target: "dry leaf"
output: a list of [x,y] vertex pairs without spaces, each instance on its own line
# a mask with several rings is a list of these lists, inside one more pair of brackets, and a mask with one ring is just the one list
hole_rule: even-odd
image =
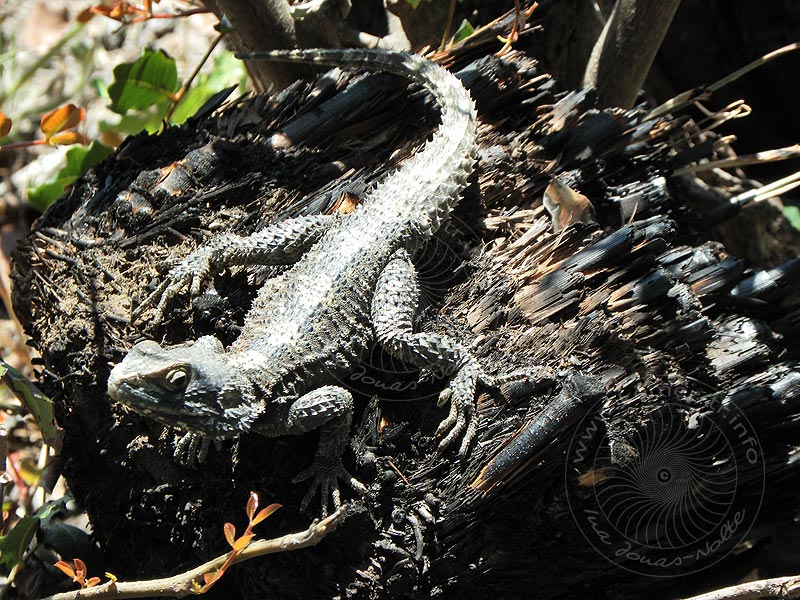
[[5,115],[6,114],[0,111],[0,138],[7,136],[9,134],[12,127],[12,120]]
[[85,109],[78,107],[70,103],[53,110],[45,115],[41,118],[40,129],[45,134],[45,138],[48,143],[51,137],[60,132],[67,130],[72,129],[81,123],[85,117]]
[[575,191],[555,178],[554,178],[545,191],[543,198],[543,204],[552,219],[553,230],[556,234],[575,222],[595,223],[595,209],[587,197]]
[[87,145],[91,141],[84,135],[75,131],[64,131],[51,136],[48,140],[49,145],[69,145],[78,144]]

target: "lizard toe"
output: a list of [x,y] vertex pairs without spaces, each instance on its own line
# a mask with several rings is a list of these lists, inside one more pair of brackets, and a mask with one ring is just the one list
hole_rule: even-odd
[[477,431],[476,398],[477,384],[482,382],[485,376],[476,361],[470,359],[458,372],[454,377],[447,388],[440,394],[440,403],[443,398],[450,401],[450,412],[438,427],[434,437],[438,438],[444,436],[438,444],[437,454],[441,454],[446,449],[460,436],[464,434],[462,442],[459,448],[459,455],[464,457]]
[[141,302],[137,307],[132,310],[132,321],[135,321],[139,319],[145,310],[157,304],[171,283],[169,280],[165,280]]
[[347,471],[342,464],[334,465],[323,465],[317,463],[304,470],[293,479],[293,484],[308,480],[312,481],[299,507],[305,512],[313,498],[319,492],[321,504],[321,513],[323,517],[327,516],[329,500],[335,511],[341,506],[341,496],[339,484],[340,479],[360,495],[365,495],[368,489]]
[[174,455],[177,463],[184,466],[194,467],[205,463],[211,443],[211,438],[206,436],[190,432],[182,434],[174,443]]

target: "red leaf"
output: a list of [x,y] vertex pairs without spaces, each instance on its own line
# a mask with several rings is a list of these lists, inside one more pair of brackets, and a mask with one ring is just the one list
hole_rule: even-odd
[[89,7],[80,12],[76,18],[77,23],[86,23],[94,17],[96,13],[93,7]]
[[74,580],[75,576],[75,572],[71,565],[62,560],[61,560],[53,565],[60,570],[69,577]]
[[80,133],[75,131],[63,131],[49,137],[48,143],[53,146],[60,145],[69,145],[78,144],[87,145],[90,141],[87,137]]
[[89,588],[96,586],[102,580],[98,577],[93,577],[86,581],[86,587]]
[[236,530],[234,525],[230,523],[224,523],[224,534],[227,541],[232,548],[234,546],[235,538],[235,534]]
[[255,492],[251,491],[246,507],[246,513],[250,522],[253,520],[253,517],[258,506],[258,497]]
[[79,558],[74,558],[73,561],[76,573],[76,577],[81,580],[84,579],[87,572],[86,564]]
[[264,520],[277,510],[283,506],[277,503],[274,503],[263,509],[252,519],[251,525],[255,526],[256,525]]

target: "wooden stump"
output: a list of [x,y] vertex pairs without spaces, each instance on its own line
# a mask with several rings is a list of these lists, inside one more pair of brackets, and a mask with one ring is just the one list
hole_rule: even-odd
[[[534,58],[540,33],[535,28],[504,58],[489,56],[502,23],[441,58],[459,74],[477,102],[480,119],[480,166],[452,220],[418,257],[426,302],[420,327],[457,335],[496,373],[535,369],[537,379],[481,394],[479,439],[466,460],[435,456],[432,435],[445,410],[434,402],[443,381],[398,365],[376,349],[348,383],[359,404],[348,464],[371,489],[336,532],[318,546],[233,567],[213,591],[220,597],[330,598],[468,597],[673,597],[731,583],[757,566],[770,575],[770,554],[795,533],[799,374],[797,368],[798,299],[795,260],[768,272],[754,271],[713,240],[707,214],[726,195],[673,171],[712,154],[713,137],[692,138],[696,127],[686,118],[647,119],[647,109],[596,111],[591,92],[563,93]],[[104,393],[108,372],[134,342],[148,337],[174,345],[210,333],[231,344],[265,272],[232,271],[213,278],[215,292],[176,301],[162,326],[130,322],[131,309],[161,280],[168,260],[184,256],[215,231],[248,233],[281,216],[348,210],[374,182],[416,150],[438,123],[426,94],[388,75],[360,76],[333,72],[309,84],[296,84],[274,98],[259,96],[204,110],[184,126],[129,139],[116,154],[84,177],[40,219],[15,258],[15,307],[43,360],[45,389],[53,396],[65,435],[62,456],[71,491],[87,511],[110,570],[122,578],[168,575],[225,551],[222,522],[243,526],[248,491],[285,506],[257,529],[264,538],[304,528],[313,517],[297,509],[305,489],[290,480],[311,461],[315,435],[268,440],[252,434],[211,448],[203,464],[175,461],[172,448],[179,434],[113,404]],[[555,176],[563,187],[546,212],[541,197]],[[551,212],[559,210],[562,222],[583,219],[554,234]]]

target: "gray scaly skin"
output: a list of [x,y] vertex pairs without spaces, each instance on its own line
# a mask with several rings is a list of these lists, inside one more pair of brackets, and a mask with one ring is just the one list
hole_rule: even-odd
[[441,109],[441,126],[424,148],[376,186],[351,214],[287,219],[250,236],[219,235],[171,269],[164,283],[135,311],[134,316],[156,304],[154,321],[160,321],[167,302],[187,286],[197,295],[203,278],[230,265],[293,264],[288,270],[264,283],[246,318],[241,335],[227,351],[215,337],[205,336],[190,344],[167,348],[149,340],[135,345],[111,373],[108,386],[110,396],[137,411],[165,423],[213,437],[235,437],[250,431],[269,436],[298,435],[321,427],[320,442],[313,465],[295,480],[312,479],[312,485],[303,502],[304,508],[319,488],[325,515],[330,494],[335,507],[340,504],[338,478],[362,494],[366,489],[342,466],[342,456],[348,444],[353,407],[352,395],[338,383],[352,372],[375,339],[391,354],[410,364],[449,375],[450,381],[440,396],[440,404],[450,401],[450,413],[437,429],[442,450],[463,434],[460,453],[465,454],[476,432],[476,386],[493,384],[467,349],[449,337],[432,333],[413,333],[412,324],[418,301],[417,278],[408,252],[432,236],[456,204],[476,161],[476,111],[469,95],[455,75],[417,55],[370,50],[303,50],[260,53],[242,57],[357,67],[372,71],[388,71],[421,83],[436,99]]

